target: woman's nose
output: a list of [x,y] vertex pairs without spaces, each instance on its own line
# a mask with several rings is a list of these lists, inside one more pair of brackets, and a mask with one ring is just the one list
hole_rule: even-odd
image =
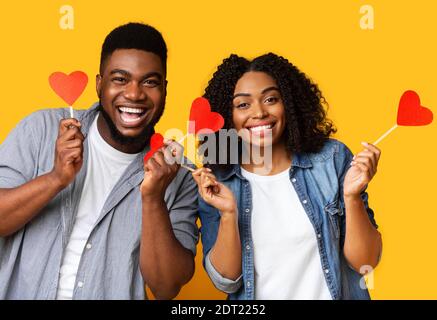
[[267,110],[265,109],[263,105],[259,103],[255,103],[253,106],[253,112],[252,117],[257,118],[263,118],[267,116],[268,114]]

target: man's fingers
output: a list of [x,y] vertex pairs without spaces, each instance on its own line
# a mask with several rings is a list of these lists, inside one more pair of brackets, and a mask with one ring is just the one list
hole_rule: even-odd
[[79,127],[74,126],[72,127],[61,134],[58,138],[58,140],[62,142],[74,139],[79,139],[83,141],[84,139],[84,137]]
[[77,119],[73,118],[69,118],[67,119],[63,119],[60,121],[59,130],[59,136],[60,136],[64,133],[70,129],[70,127],[77,127],[79,130],[81,126],[81,124]]
[[78,148],[82,148],[83,144],[83,141],[79,139],[75,139],[73,140],[68,140],[64,142],[62,142],[62,145],[60,147],[63,149],[69,149]]

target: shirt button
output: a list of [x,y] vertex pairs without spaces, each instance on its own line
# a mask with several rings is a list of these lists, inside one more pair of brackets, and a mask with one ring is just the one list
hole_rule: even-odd
[[297,181],[296,180],[294,177],[292,180],[293,183]]
[[325,269],[325,273],[328,274],[329,272],[329,270],[327,269]]
[[320,233],[316,235],[318,236],[316,237],[321,238],[321,234]]
[[303,204],[307,204],[307,200],[305,200],[307,199],[303,200]]
[[250,210],[248,208],[244,210],[246,211],[244,212],[249,213]]
[[247,283],[247,287],[250,287],[251,284],[249,280]]
[[78,287],[81,288],[83,287],[84,283],[81,281],[78,282]]
[[250,245],[247,245],[246,248],[248,250],[250,250]]
[[92,246],[89,242],[86,246],[86,249],[91,249],[92,247]]

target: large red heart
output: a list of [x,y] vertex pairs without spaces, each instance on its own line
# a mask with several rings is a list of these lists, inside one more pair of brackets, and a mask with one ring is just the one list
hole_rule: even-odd
[[67,75],[62,72],[56,72],[52,73],[49,77],[49,83],[51,87],[57,95],[63,99],[71,107],[74,103],[80,96],[83,92],[88,82],[88,77],[84,72],[80,71],[75,71]]
[[191,124],[188,129],[189,133],[193,133],[198,134],[199,132],[212,130],[214,132],[218,131],[223,127],[224,123],[224,119],[219,113],[215,112],[211,112],[211,108],[209,102],[206,98],[200,97],[194,100],[191,107],[189,120]]
[[420,96],[414,91],[410,90],[403,93],[399,103],[397,118],[397,124],[401,126],[421,126],[430,124],[433,120],[433,114],[431,110],[425,107],[421,106],[420,101]]
[[159,133],[154,133],[151,138],[150,147],[150,149],[146,154],[144,158],[144,162],[145,162],[150,158],[152,157],[155,152],[159,149],[164,146],[164,140],[163,136]]

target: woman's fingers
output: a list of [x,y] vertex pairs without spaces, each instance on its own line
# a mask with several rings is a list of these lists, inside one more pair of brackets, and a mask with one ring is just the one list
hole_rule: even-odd
[[378,161],[381,155],[381,150],[372,144],[366,142],[362,142],[362,145],[370,151],[375,154],[376,158],[377,162]]

